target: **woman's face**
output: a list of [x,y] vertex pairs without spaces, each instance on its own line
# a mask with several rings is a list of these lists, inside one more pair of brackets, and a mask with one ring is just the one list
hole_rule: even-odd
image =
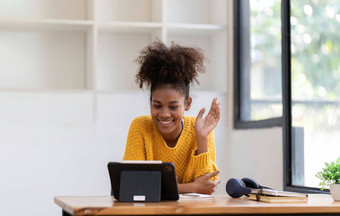
[[185,95],[179,91],[175,89],[171,88],[171,86],[164,86],[154,90],[152,93],[151,102],[151,115],[153,120],[156,124],[160,132],[165,139],[166,140],[175,140],[180,134],[182,129],[181,122],[183,118],[184,112],[190,108],[191,98],[185,102]]

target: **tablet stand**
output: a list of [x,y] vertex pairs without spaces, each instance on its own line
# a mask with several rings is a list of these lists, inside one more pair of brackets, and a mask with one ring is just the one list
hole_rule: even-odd
[[145,202],[159,202],[161,199],[161,171],[122,171],[121,174],[120,182],[119,201],[128,202],[140,201]]

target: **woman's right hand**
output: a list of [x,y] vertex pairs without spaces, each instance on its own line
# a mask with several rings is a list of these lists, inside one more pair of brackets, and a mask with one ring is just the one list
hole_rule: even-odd
[[220,183],[220,179],[218,178],[217,180],[213,181],[212,181],[209,179],[219,174],[219,171],[215,171],[215,172],[210,173],[199,177],[193,182],[195,190],[194,192],[197,193],[206,194],[210,194],[214,193],[216,189],[218,184]]
[[208,136],[213,130],[217,125],[220,119],[221,111],[220,104],[221,103],[217,102],[217,98],[214,98],[212,101],[211,107],[206,117],[203,117],[204,111],[205,113],[205,108],[202,108],[199,112],[196,118],[195,129],[198,137],[208,137]]

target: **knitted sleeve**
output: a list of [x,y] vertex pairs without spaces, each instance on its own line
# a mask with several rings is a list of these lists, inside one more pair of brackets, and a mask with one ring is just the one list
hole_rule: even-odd
[[127,138],[126,146],[124,155],[123,160],[146,160],[145,146],[143,136],[143,130],[144,132],[143,125],[144,127],[143,122],[141,118],[136,118],[131,124],[129,130]]
[[[214,132],[209,133],[208,142],[208,151],[204,153],[197,155],[195,155],[195,151],[192,152],[190,160],[184,175],[184,183],[187,183],[192,182],[197,178],[201,176],[218,170],[216,162],[215,145]],[[210,179],[212,180],[217,180],[218,176],[218,175],[212,178]]]

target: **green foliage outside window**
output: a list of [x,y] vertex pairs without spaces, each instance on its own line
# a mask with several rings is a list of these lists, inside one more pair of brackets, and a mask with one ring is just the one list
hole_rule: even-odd
[[[328,130],[340,130],[340,113],[339,109],[340,99],[340,36],[339,32],[340,26],[340,0],[291,0],[291,41],[292,93],[293,111],[294,115],[293,124],[298,125],[308,125],[311,130],[323,129]],[[252,6],[251,13],[251,32],[252,56],[254,60],[253,65],[262,65],[263,79],[266,79],[265,84],[260,87],[252,88],[252,99],[265,98],[273,99],[271,104],[265,110],[262,105],[258,103],[253,103],[251,107],[253,119],[261,119],[270,110],[276,114],[282,107],[278,99],[281,95],[281,67],[277,67],[281,62],[281,46],[276,46],[281,43],[281,1],[272,1],[250,0]],[[306,119],[306,116],[313,116],[313,119]]]
[[340,96],[340,37],[339,33],[340,25],[340,0],[293,0],[291,3],[291,38],[292,44],[291,48],[292,52],[292,83],[295,84],[295,92],[293,87],[292,98],[318,98],[326,100],[334,100]]

